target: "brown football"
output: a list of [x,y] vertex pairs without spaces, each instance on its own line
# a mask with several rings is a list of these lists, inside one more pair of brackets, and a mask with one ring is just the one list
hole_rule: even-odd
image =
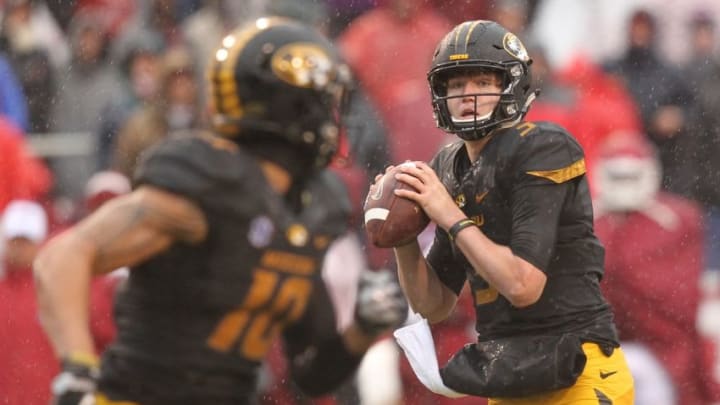
[[[367,234],[371,242],[377,247],[386,248],[398,246],[408,243],[423,231],[429,222],[429,218],[417,203],[411,200],[397,196],[392,192],[396,189],[403,189],[412,187],[407,184],[396,180],[395,175],[399,170],[397,166],[387,172],[371,186],[364,204],[364,221]],[[404,164],[414,164],[409,162]]]

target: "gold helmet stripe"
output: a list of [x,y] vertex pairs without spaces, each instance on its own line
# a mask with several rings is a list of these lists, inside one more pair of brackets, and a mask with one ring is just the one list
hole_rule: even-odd
[[461,33],[465,27],[472,23],[468,21],[462,24],[456,28],[455,35],[454,48],[457,52],[459,39]]
[[[210,88],[212,93],[209,98],[211,111],[217,114],[237,119],[243,117],[243,107],[237,91],[238,87],[235,76],[235,68],[238,61],[238,57],[250,40],[256,36],[259,32],[288,20],[283,18],[273,17],[271,18],[259,18],[252,27],[238,29],[226,36],[222,41],[222,45],[213,56],[208,72],[212,82]],[[233,128],[229,128],[225,132],[221,125],[218,129],[222,132],[228,134],[235,134],[238,132]]]
[[465,38],[465,53],[469,52],[468,51],[468,45],[470,37],[473,31],[476,27],[476,26],[482,22],[482,20],[477,20],[473,22],[469,28]]

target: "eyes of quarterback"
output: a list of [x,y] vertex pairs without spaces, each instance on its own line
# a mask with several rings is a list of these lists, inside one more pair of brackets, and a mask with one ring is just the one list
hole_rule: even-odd
[[467,87],[468,83],[472,83],[480,90],[492,89],[495,90],[500,87],[499,82],[495,76],[491,75],[479,75],[475,76],[461,76],[448,79],[447,88],[449,93],[459,93]]

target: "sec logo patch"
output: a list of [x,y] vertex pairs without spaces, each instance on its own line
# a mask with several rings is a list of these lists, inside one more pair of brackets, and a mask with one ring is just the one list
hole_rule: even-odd
[[271,220],[266,216],[260,216],[253,219],[250,224],[248,235],[248,240],[253,247],[258,248],[262,248],[268,246],[271,242],[275,227]]

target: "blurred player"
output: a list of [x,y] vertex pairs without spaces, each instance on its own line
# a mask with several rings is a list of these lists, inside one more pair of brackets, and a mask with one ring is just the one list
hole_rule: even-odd
[[404,165],[398,178],[417,189],[395,192],[420,204],[437,227],[434,245],[424,259],[417,242],[395,248],[401,284],[413,309],[432,323],[447,319],[464,284],[469,281],[475,305],[478,342],[459,351],[440,371],[444,385],[460,393],[491,397],[489,404],[633,404],[633,381],[618,341],[611,310],[598,287],[603,271],[603,248],[593,232],[592,209],[581,146],[562,128],[551,123],[522,121],[537,92],[531,89],[530,58],[520,39],[498,24],[490,21],[469,21],[456,26],[439,44],[428,76],[437,126],[461,139],[439,151],[430,164]]
[[[190,134],[170,139],[146,154],[135,176],[136,191],[109,202],[74,227],[51,241],[35,262],[41,318],[64,369],[52,384],[56,404],[77,404],[93,396],[97,404],[245,404],[253,401],[259,365],[275,337],[283,334],[294,380],[307,394],[316,395],[330,391],[353,373],[364,352],[379,334],[405,320],[406,306],[398,285],[370,281],[360,284],[358,307],[353,323],[340,333],[336,331],[333,309],[319,272],[329,244],[345,230],[349,205],[339,181],[324,169],[337,150],[343,96],[349,83],[349,74],[329,41],[311,29],[285,19],[262,18],[225,36],[208,69],[214,133]],[[126,287],[119,291],[115,309],[118,337],[97,362],[88,329],[88,288],[90,277],[122,266],[131,267]]]

